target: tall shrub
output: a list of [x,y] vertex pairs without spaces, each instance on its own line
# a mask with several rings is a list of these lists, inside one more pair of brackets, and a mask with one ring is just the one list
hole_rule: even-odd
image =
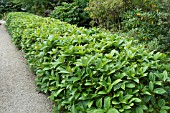
[[[113,0],[90,0],[89,5],[90,6],[85,9],[89,11],[90,11],[90,15],[92,19],[91,24],[94,26],[98,26],[103,28],[108,29],[111,31],[121,31],[126,32],[128,36],[129,35],[135,37],[135,38],[140,40],[140,42],[148,43],[149,42],[150,43],[145,46],[160,51],[168,51],[170,43],[170,18],[169,7],[170,2],[167,1],[169,0]],[[156,48],[154,46],[158,41],[158,44]]]
[[[131,10],[126,11],[123,15],[122,30],[125,32],[127,32],[137,39],[138,39],[142,42],[149,42],[149,45],[146,46],[153,46],[152,50],[153,49],[160,51],[168,51],[170,43],[170,13],[166,11],[168,10],[166,6],[161,2],[159,3],[151,4],[152,8],[148,12],[145,8],[141,9]],[[156,48],[154,46],[156,41],[158,44]],[[152,42],[154,43],[150,43],[150,41]],[[152,47],[148,47],[150,48]]]
[[116,30],[120,29],[121,25],[120,26],[121,22],[121,15],[123,8],[124,3],[123,0],[113,0],[115,1],[111,0],[90,0],[89,5],[90,6],[86,8],[86,10],[91,12],[90,16],[92,19],[91,23],[93,27],[94,26],[97,26],[102,27],[108,29],[112,29],[114,31],[118,31]]

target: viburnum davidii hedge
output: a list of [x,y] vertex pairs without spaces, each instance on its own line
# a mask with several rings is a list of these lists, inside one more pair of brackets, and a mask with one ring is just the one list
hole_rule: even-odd
[[115,34],[111,34],[106,32],[102,32],[94,28],[92,29],[79,28],[73,25],[54,19],[41,17],[26,13],[15,12],[13,13],[9,13],[6,20],[7,24],[6,25],[14,43],[23,51],[24,51],[29,64],[36,74],[36,83],[40,91],[48,93],[50,100],[54,102],[54,104],[58,110],[63,109],[67,112],[76,113],[144,113],[142,112],[151,113],[168,113],[170,108],[170,67],[170,63],[165,54],[146,50],[142,45],[134,45],[135,41],[132,38],[126,39]]

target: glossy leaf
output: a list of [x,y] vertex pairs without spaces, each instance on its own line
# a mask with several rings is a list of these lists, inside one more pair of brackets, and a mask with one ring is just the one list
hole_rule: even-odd
[[162,88],[156,88],[156,90],[155,88],[153,92],[157,94],[164,94],[166,91]]
[[111,108],[106,112],[109,113],[120,113],[117,109],[113,108]]

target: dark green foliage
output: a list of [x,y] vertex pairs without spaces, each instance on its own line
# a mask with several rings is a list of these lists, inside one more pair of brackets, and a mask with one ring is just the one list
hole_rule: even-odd
[[146,47],[152,50],[154,50],[164,52],[168,52],[170,47],[170,2],[167,0],[90,0],[89,4],[89,8],[85,8],[90,11],[92,20],[91,22],[93,26],[98,26],[109,30],[113,32],[122,32],[127,33],[126,35],[132,36],[135,38],[141,40],[138,42],[143,43],[145,43]]
[[107,32],[102,32],[96,29],[77,28],[76,26],[53,19],[49,18],[43,18],[26,13],[9,13],[7,17],[7,28],[15,43],[26,53],[26,57],[30,65],[37,74],[36,83],[40,91],[50,94],[49,98],[55,103],[57,109],[65,108],[65,112],[78,113],[141,113],[145,112],[156,113],[168,113],[170,108],[169,98],[170,84],[170,68],[169,61],[164,53],[154,52],[155,51],[150,52],[141,45],[134,46],[135,41],[133,39],[120,37],[116,34],[111,34]]
[[112,31],[117,31],[121,29],[121,15],[124,10],[123,11],[124,7],[123,9],[124,4],[123,0],[90,0],[89,5],[86,9],[86,10],[91,12],[90,17],[92,18],[91,25],[93,26],[97,26],[108,29]]
[[13,1],[18,4],[22,5],[22,9],[23,8],[28,12],[29,12],[39,15],[43,16],[47,16],[51,13],[49,12],[52,11],[56,5],[59,5],[63,2],[73,2],[73,0],[10,0]]
[[1,13],[0,15],[0,19],[2,19],[3,15]]
[[[135,10],[129,11],[125,13],[124,12],[122,26],[123,31],[128,33],[135,38],[139,39],[141,42],[145,42],[149,41],[149,42],[153,40],[158,41],[160,46],[157,49],[160,51],[166,51],[170,46],[170,39],[169,35],[170,31],[170,21],[168,20],[170,16],[170,13],[167,13],[159,12],[157,8],[155,11],[149,12],[145,12],[141,10]],[[155,47],[154,49],[156,49]]]
[[1,0],[0,3],[0,20],[6,13],[11,12],[22,11],[21,6],[20,5],[15,3],[10,0]]
[[129,33],[132,36],[140,40],[140,42],[145,43],[147,48],[152,49],[159,51],[165,52],[169,51],[170,43],[170,15],[169,11],[170,11],[168,7],[170,6],[170,4],[169,2],[165,0],[160,1],[152,0],[155,2],[151,2],[149,8],[143,7],[140,8],[142,9],[132,10],[128,11],[124,13],[123,18],[122,26],[122,30]]
[[62,5],[58,6],[56,6],[54,10],[51,14],[51,18],[52,17],[56,19],[58,19],[62,21],[67,22],[71,24],[75,24],[79,26],[82,26],[89,27],[89,23],[91,19],[90,20],[89,12],[85,11],[84,10],[85,6],[86,8],[88,4],[88,0],[76,0],[75,2],[71,3],[69,3],[63,2]]
[[[90,15],[92,19],[92,25],[96,25],[100,27],[108,29],[112,31],[116,31],[121,30],[123,26],[122,26],[121,22],[123,21],[123,16],[126,11],[131,10],[141,9],[147,12],[154,10],[155,10],[155,6],[162,4],[159,0],[90,0],[89,5],[86,9],[90,11],[91,15]],[[162,0],[165,1],[167,0]]]

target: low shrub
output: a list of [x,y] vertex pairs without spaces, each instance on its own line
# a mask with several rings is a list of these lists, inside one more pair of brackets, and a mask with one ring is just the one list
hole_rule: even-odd
[[62,108],[67,112],[76,113],[141,113],[145,112],[158,113],[168,113],[170,109],[169,97],[170,87],[170,68],[169,61],[164,53],[154,52],[155,51],[150,52],[141,45],[134,45],[135,40],[128,38],[124,38],[117,35],[99,31],[98,29],[92,28],[94,29],[77,28],[76,26],[53,19],[49,18],[43,18],[27,13],[9,13],[7,17],[7,28],[17,46],[26,53],[26,57],[30,65],[33,69],[37,76],[36,79],[36,83],[40,91],[50,94],[49,98],[54,102],[58,110]]

